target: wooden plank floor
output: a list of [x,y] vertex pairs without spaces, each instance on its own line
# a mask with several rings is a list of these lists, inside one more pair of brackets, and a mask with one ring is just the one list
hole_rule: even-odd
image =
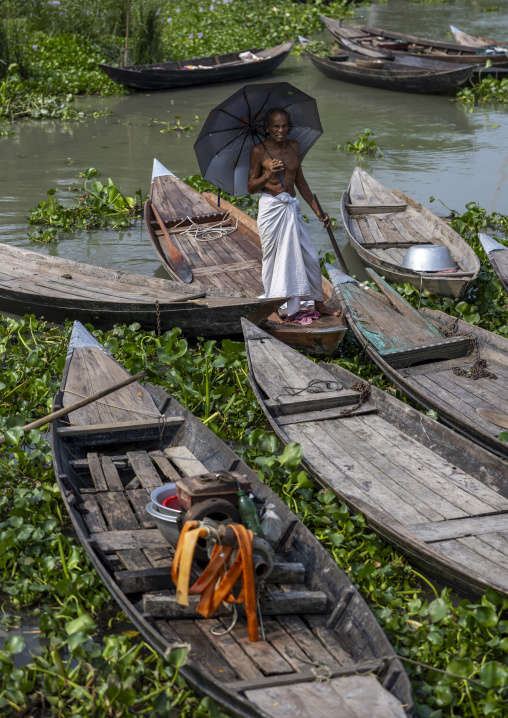
[[[221,620],[228,626],[232,617],[208,619],[178,616],[169,621],[161,618],[155,620],[158,629],[169,642],[190,642],[189,662],[219,681],[231,683],[244,680],[263,681],[263,677],[307,673],[315,665],[334,670],[353,662],[341,645],[340,621],[335,629],[327,627],[327,615],[311,614],[307,616],[291,615],[277,615],[264,618],[263,624],[266,640],[253,643],[249,642],[246,620],[240,615],[233,630],[223,635],[215,635],[210,630],[223,631]],[[120,587],[131,586],[131,590],[160,591],[168,596],[176,593],[169,573],[174,552],[155,528],[154,520],[144,511],[148,496],[146,489],[124,489],[114,462],[108,457],[90,453],[88,457],[88,471],[95,490],[89,489],[82,498],[83,517],[93,539],[97,541],[110,563]],[[168,479],[192,474],[206,469],[185,446],[176,446],[161,452],[127,452],[126,457],[116,457],[116,463],[129,468],[143,487]],[[287,592],[291,587],[272,584],[274,591]],[[132,482],[130,473],[125,481]]]
[[[497,376],[497,380],[485,377],[475,380],[456,375],[453,371],[453,367],[446,366],[440,369],[438,364],[426,366],[414,370],[409,376],[405,376],[405,381],[419,393],[431,395],[434,402],[447,411],[455,414],[459,411],[467,420],[469,424],[495,437],[502,431],[501,427],[486,420],[477,413],[478,408],[489,409],[502,414],[508,414],[508,368],[494,361],[489,361],[487,369]],[[471,358],[465,358],[464,362],[454,362],[458,367],[470,370],[472,363]]]

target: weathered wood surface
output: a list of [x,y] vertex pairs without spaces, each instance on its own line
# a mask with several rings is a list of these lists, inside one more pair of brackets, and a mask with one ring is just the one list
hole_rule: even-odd
[[[380,68],[370,69],[360,67],[355,60],[363,58],[349,50],[344,59],[340,61],[330,58],[323,58],[308,51],[306,53],[313,65],[325,75],[330,78],[355,84],[402,92],[425,94],[432,94],[448,92],[466,83],[472,73],[473,68],[467,65],[439,67],[432,67],[433,62],[429,62],[428,66],[416,67],[407,62],[402,58],[395,58]],[[371,214],[376,211],[376,205],[369,206],[366,201],[365,206],[365,213]],[[352,214],[356,214],[359,210],[355,207]],[[396,204],[392,211],[399,211]]]
[[[76,445],[53,430],[52,441],[56,477],[79,539],[113,596],[143,635],[162,654],[168,654],[174,646],[191,645],[187,664],[180,670],[188,682],[208,694],[233,715],[261,716],[255,703],[249,701],[239,683],[246,680],[254,681],[271,676],[286,677],[289,691],[295,684],[295,676],[302,675],[309,681],[309,661],[324,663],[334,670],[357,661],[372,661],[381,683],[388,685],[399,702],[411,704],[409,680],[396,660],[387,668],[380,668],[381,658],[394,652],[365,603],[329,555],[280,500],[228,447],[159,387],[146,388],[157,412],[163,406],[167,422],[182,416],[178,434],[159,436],[139,446],[135,433],[108,452],[99,452]],[[232,618],[231,607],[219,609],[218,618],[204,619],[194,612],[198,597],[191,596],[189,610],[178,605],[174,599],[175,591],[169,576],[174,553],[143,509],[149,498],[146,488],[185,475],[231,469],[246,474],[257,496],[274,505],[283,522],[283,536],[268,588],[260,597],[267,641],[249,642],[245,619],[241,616],[233,630],[225,635],[211,635],[210,628],[221,629],[221,619],[227,628]],[[108,411],[123,414],[125,402],[108,406]],[[170,616],[171,620],[147,621],[148,614]],[[71,376],[69,359],[62,386],[64,390]],[[104,372],[109,372],[114,360],[108,354]],[[69,505],[70,489],[76,499]],[[134,478],[141,488],[131,488]]]
[[[240,80],[244,81],[250,78],[269,73],[275,70],[286,58],[295,42],[289,42],[262,50],[255,50],[255,54],[262,59],[257,62],[244,62],[239,57],[239,52],[187,60],[164,62],[160,64],[114,67],[103,63],[98,66],[115,82],[139,90],[163,90],[229,81]],[[191,71],[182,70],[185,65],[205,65],[208,69],[198,69]]]
[[[480,264],[476,255],[463,239],[442,220],[411,198],[396,190],[390,191],[358,166],[353,173],[348,191],[343,194],[341,209],[343,221],[352,247],[368,267],[372,268],[387,279],[401,283],[407,281],[418,289],[422,288],[445,296],[460,297],[479,274]],[[420,244],[437,244],[446,246],[458,267],[457,273],[425,272],[421,273],[402,267],[402,262],[408,247]],[[398,201],[406,209],[395,213],[384,213],[361,215],[363,205],[382,204],[391,206]]]
[[[508,458],[508,444],[499,440],[500,426],[490,419],[499,414],[508,415],[508,339],[459,320],[454,330],[452,318],[440,312],[426,309],[417,312],[385,282],[374,273],[369,273],[375,279],[385,295],[374,292],[357,283],[348,283],[337,286],[337,294],[345,310],[347,319],[355,335],[381,370],[407,395],[427,408],[435,410],[443,421],[457,429],[478,443],[504,458]],[[487,371],[497,378],[486,376],[474,380],[460,373],[470,371],[476,359],[476,353],[472,349],[471,341],[476,341],[480,358],[487,360]],[[453,336],[444,337],[450,330]],[[387,306],[386,297],[392,303]],[[428,343],[417,344],[427,339]]]
[[[270,370],[270,382],[266,382],[267,360],[259,351],[262,330],[244,322],[244,333],[251,374],[250,379],[258,399],[275,431],[284,443],[295,441],[302,445],[304,463],[319,482],[335,491],[351,508],[363,511],[368,522],[382,535],[437,575],[446,570],[447,578],[465,592],[479,592],[489,585],[508,594],[508,567],[501,548],[477,543],[484,534],[495,535],[498,543],[504,532],[508,534],[508,486],[506,482],[506,464],[408,406],[372,386],[370,400],[378,411],[364,414],[306,422],[304,414],[297,424],[279,425],[267,405],[287,379],[284,362],[289,350],[272,338],[266,340],[274,360]],[[335,365],[320,364],[319,368],[348,388],[358,378]],[[316,374],[316,363],[298,355],[300,386],[312,380]],[[479,559],[488,552],[490,563],[497,564],[495,573]],[[471,563],[472,552],[478,553],[476,563]]]

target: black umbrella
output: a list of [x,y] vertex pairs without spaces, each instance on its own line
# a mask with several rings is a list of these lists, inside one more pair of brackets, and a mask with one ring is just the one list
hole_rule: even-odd
[[246,85],[211,111],[194,146],[202,176],[211,183],[235,196],[248,194],[247,186],[250,155],[252,147],[266,139],[263,124],[267,112],[274,108],[282,108],[287,112],[293,126],[287,138],[298,141],[302,159],[323,132],[315,99],[286,82]]

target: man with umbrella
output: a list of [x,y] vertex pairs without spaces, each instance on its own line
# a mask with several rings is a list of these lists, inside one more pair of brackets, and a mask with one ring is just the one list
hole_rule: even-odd
[[[302,300],[314,300],[316,310],[321,314],[339,314],[323,302],[321,270],[319,265],[318,256],[300,210],[300,203],[296,197],[295,186],[327,229],[331,224],[328,214],[322,214],[303,174],[298,141],[287,138],[292,128],[290,114],[283,108],[272,108],[266,113],[264,127],[268,138],[251,149],[248,183],[248,191],[252,194],[261,192],[257,222],[263,249],[263,262],[262,279],[267,297],[288,296],[287,317],[289,321],[299,313]],[[268,320],[278,323],[284,322],[277,313],[273,313]]]
[[[203,177],[218,187],[227,191],[235,196],[261,192],[259,206],[258,225],[263,251],[262,279],[267,297],[288,297],[288,318],[299,314],[302,299],[315,301],[317,312],[338,316],[339,312],[334,311],[325,305],[323,301],[321,273],[317,254],[300,211],[300,203],[296,197],[295,186],[327,228],[331,227],[328,215],[321,213],[303,175],[301,161],[323,132],[315,99],[285,81],[261,84],[245,85],[211,111],[194,146]],[[310,311],[311,316],[302,318],[302,323],[309,323],[320,314]],[[274,313],[268,318],[277,323],[283,323],[278,314]]]

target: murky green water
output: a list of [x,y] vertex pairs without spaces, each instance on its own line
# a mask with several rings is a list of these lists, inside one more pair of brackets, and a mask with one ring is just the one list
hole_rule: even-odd
[[[430,195],[440,199],[449,207],[460,210],[473,199],[488,209],[508,213],[508,109],[496,108],[468,110],[445,97],[412,95],[360,87],[326,78],[304,58],[292,57],[270,78],[289,81],[318,99],[324,134],[304,162],[304,170],[312,190],[316,192],[324,208],[334,217],[340,217],[340,197],[357,162],[356,156],[334,151],[334,147],[354,138],[356,134],[370,127],[384,153],[381,158],[364,160],[362,166],[384,184],[400,189],[441,214],[447,213],[439,203],[429,204]],[[46,198],[45,191],[52,186],[60,190],[60,197],[71,197],[66,188],[77,180],[77,172],[93,165],[106,177],[110,176],[129,195],[139,187],[148,192],[153,156],[159,159],[180,177],[199,171],[192,147],[201,123],[193,133],[164,133],[150,119],[167,120],[178,114],[186,122],[198,114],[202,122],[211,108],[241,86],[241,82],[224,85],[118,98],[85,99],[81,104],[94,109],[109,108],[115,111],[112,116],[78,124],[48,121],[20,123],[14,137],[0,138],[0,240],[75,260],[162,277],[166,276],[153,252],[141,222],[127,233],[108,232],[64,236],[55,244],[48,246],[31,245],[27,238],[26,210]],[[492,36],[508,42],[508,0],[496,0],[497,11],[484,12],[489,3],[464,1],[447,4],[418,4],[402,0],[392,0],[388,3],[357,9],[363,23],[445,40],[450,22],[471,34]],[[317,247],[329,249],[328,236],[314,219],[311,226]],[[345,256],[356,272],[359,268],[348,250]],[[341,244],[347,243],[344,232],[336,232]]]

